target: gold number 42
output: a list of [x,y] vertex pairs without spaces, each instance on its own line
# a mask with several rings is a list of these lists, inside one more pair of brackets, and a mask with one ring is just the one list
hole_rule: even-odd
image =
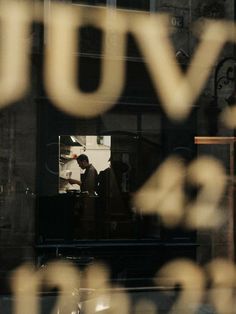
[[[174,227],[181,224],[190,229],[207,228],[214,228],[220,226],[224,221],[224,213],[218,208],[224,194],[226,183],[226,176],[224,168],[219,161],[211,157],[203,156],[193,161],[187,168],[182,160],[176,157],[172,157],[166,160],[149,179],[139,191],[137,191],[134,197],[134,207],[140,212],[144,214],[158,214],[161,218],[164,224],[168,227]],[[198,188],[197,197],[192,200],[187,198],[184,187],[187,182]]]

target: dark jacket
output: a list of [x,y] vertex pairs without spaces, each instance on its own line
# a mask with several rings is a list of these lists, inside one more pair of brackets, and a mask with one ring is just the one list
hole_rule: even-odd
[[86,169],[84,174],[81,175],[81,190],[82,192],[87,191],[92,192],[96,191],[97,182],[97,178],[98,174],[97,171],[92,164],[89,164],[89,165]]

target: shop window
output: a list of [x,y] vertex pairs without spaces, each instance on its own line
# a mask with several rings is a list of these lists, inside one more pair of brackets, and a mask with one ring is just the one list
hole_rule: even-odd
[[[132,206],[132,195],[150,175],[157,166],[160,159],[160,144],[149,136],[143,136],[135,134],[114,134],[105,136],[98,135],[67,135],[59,137],[59,158],[58,191],[57,195],[40,197],[39,227],[39,236],[43,241],[52,240],[66,240],[70,241],[88,239],[105,239],[109,240],[120,239],[160,239],[161,235],[160,222],[157,216],[144,216]],[[81,154],[86,155],[89,163],[98,171],[95,176],[93,169],[91,173],[80,165],[77,159]],[[145,163],[147,155],[149,162]]]

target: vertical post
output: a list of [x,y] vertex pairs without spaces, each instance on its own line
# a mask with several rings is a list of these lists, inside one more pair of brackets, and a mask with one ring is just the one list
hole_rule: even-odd
[[234,147],[235,137],[230,143],[230,181],[228,190],[229,192],[228,199],[229,197],[229,210],[228,229],[228,255],[230,259],[230,260],[234,261],[235,256],[234,249],[235,251],[234,237],[235,239],[234,220],[234,193]]
[[117,0],[107,0],[107,6],[112,8],[116,8],[117,2],[116,4]]
[[156,11],[157,6],[156,3],[157,0],[150,0],[150,13],[155,13]]

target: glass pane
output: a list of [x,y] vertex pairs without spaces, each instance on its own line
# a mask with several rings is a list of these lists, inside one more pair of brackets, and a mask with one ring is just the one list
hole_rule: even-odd
[[106,5],[106,0],[72,0],[72,4],[76,4],[91,5]]
[[150,9],[150,1],[148,0],[138,0],[140,1],[134,0],[117,0],[117,7],[122,8],[128,9],[139,10],[149,11]]

